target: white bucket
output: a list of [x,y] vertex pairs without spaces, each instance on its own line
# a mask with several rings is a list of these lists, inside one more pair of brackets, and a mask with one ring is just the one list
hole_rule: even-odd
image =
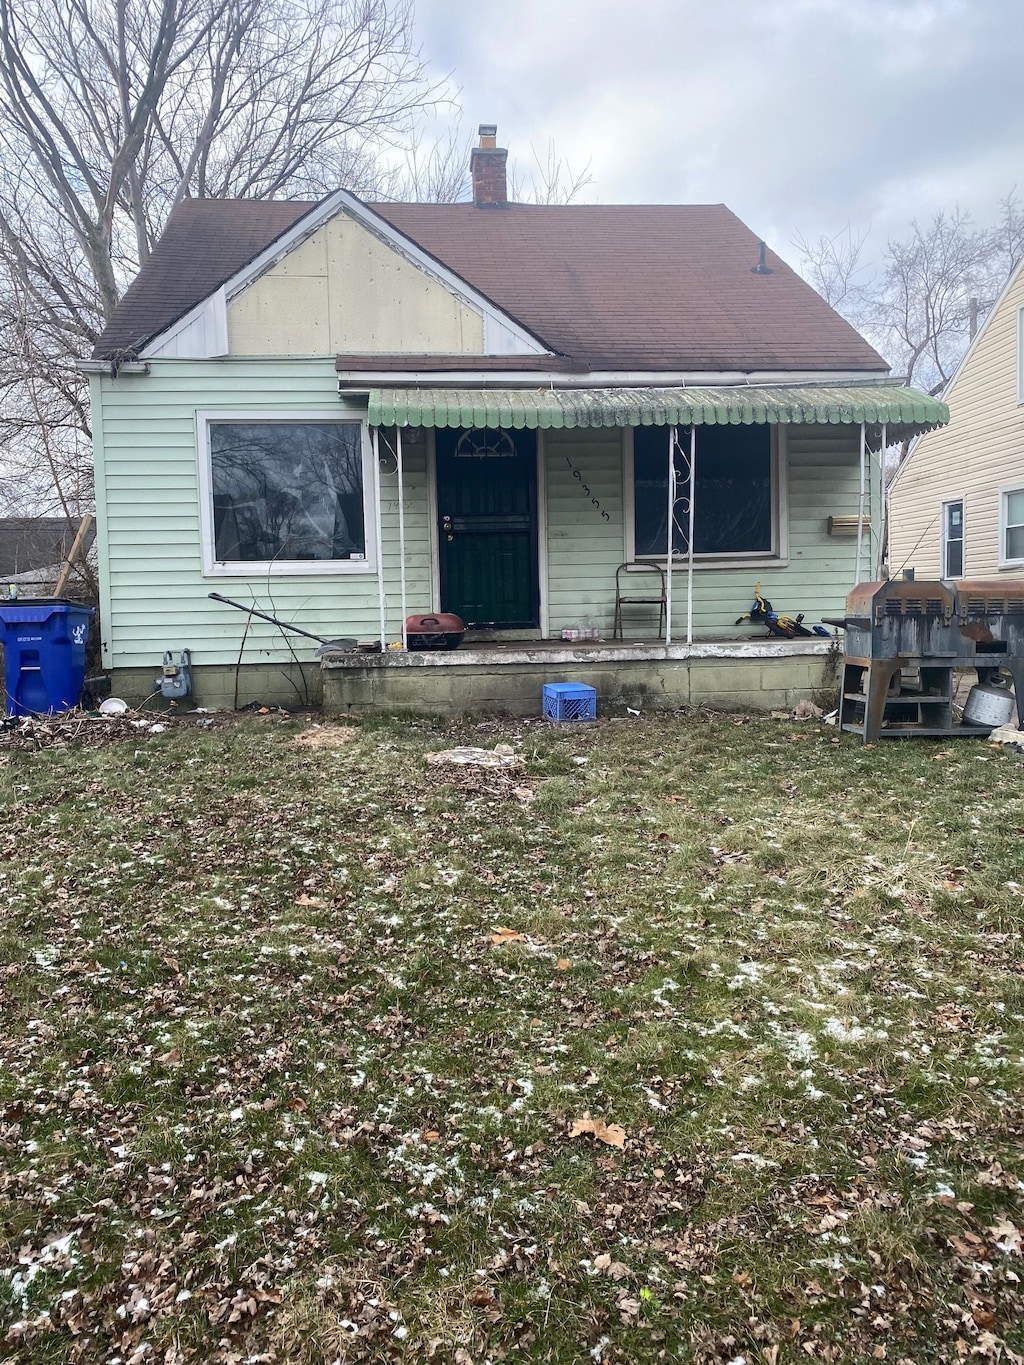
[[966,724],[994,728],[1004,725],[1010,720],[1014,710],[1014,694],[1007,686],[996,682],[975,685],[969,693],[963,712],[963,720]]

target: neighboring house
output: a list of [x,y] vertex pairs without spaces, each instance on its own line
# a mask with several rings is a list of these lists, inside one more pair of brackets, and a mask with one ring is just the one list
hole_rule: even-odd
[[[887,382],[886,362],[724,206],[532,206],[506,203],[505,152],[485,128],[473,156],[474,203],[368,205],[342,190],[322,202],[184,201],[83,368],[92,376],[105,665],[122,695],[146,694],[165,650],[191,649],[201,702],[294,701],[320,682],[309,643],[209,599],[211,591],[254,604],[321,636],[398,642],[407,612],[454,611],[472,627],[457,653],[387,651],[328,660],[323,677],[327,705],[503,706],[537,712],[542,681],[592,681],[604,697],[655,705],[693,701],[780,704],[820,684],[826,640],[767,641],[763,626],[736,626],[759,581],[779,612],[841,613],[849,586],[876,560],[882,441],[916,434],[947,419],[943,404]],[[649,594],[668,558],[671,496],[670,643],[659,630],[659,604],[623,607],[624,642],[612,643],[617,568],[625,562],[647,566],[619,577],[623,596]],[[561,645],[563,629],[600,630],[603,643]]]
[[[75,538],[77,526],[62,517],[21,517],[0,519],[0,591],[13,581],[23,591],[25,585],[45,585],[55,580]],[[92,545],[94,533],[90,532],[87,544]]]
[[951,426],[925,434],[915,442],[889,488],[889,562],[892,573],[912,567],[919,578],[1014,579],[1024,577],[1024,261],[1015,270],[953,376],[943,396],[951,412]]

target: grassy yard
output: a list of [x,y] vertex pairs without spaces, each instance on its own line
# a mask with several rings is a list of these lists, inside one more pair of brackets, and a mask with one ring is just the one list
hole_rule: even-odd
[[[118,721],[120,739],[32,749],[0,736],[0,1001],[0,1352],[28,1362],[569,1362],[1020,1361],[1024,1352],[1024,1028],[1023,758],[977,743],[903,742],[867,749],[816,724],[722,717],[615,721],[587,727],[366,722],[353,730],[268,717],[153,732]],[[512,744],[526,766],[512,771],[431,766],[423,755],[456,744]]]

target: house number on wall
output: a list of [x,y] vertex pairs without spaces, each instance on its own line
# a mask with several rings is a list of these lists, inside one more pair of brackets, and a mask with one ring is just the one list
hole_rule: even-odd
[[610,521],[610,512],[603,510],[597,497],[592,495],[590,487],[583,481],[581,471],[575,467],[569,457],[565,456],[566,462],[575,480],[579,481],[583,495],[587,497],[604,520]]

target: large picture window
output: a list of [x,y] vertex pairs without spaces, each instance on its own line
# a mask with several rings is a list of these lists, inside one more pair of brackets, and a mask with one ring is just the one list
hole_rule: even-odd
[[[774,515],[775,502],[771,429],[765,425],[703,425],[697,428],[694,522],[694,555],[701,556],[770,555],[775,552]],[[634,557],[665,557],[668,517],[668,429],[664,427],[637,427],[633,434]],[[674,554],[687,555],[689,520],[682,501],[677,505],[672,541]],[[685,452],[689,452],[689,431],[679,433]],[[680,481],[677,492],[683,498],[689,489]],[[677,471],[682,459],[677,455]]]
[[204,438],[208,571],[238,573],[266,571],[321,572],[368,567],[365,459],[363,430],[360,422],[224,416],[210,414],[200,423]]

